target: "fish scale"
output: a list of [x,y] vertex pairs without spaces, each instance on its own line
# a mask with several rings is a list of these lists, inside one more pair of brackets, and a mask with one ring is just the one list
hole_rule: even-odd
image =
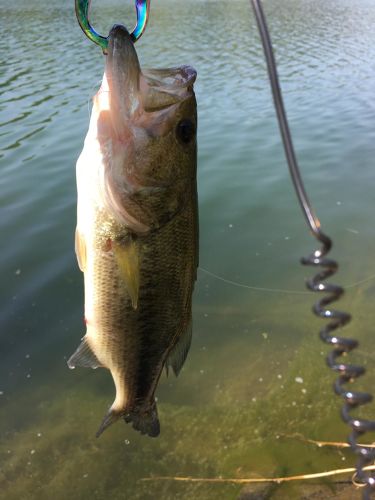
[[160,429],[155,400],[155,391],[164,366],[178,374],[187,356],[191,340],[192,295],[198,266],[198,219],[196,173],[196,104],[193,88],[196,72],[187,66],[165,70],[151,70],[142,74],[134,47],[125,28],[116,25],[110,33],[106,68],[101,89],[94,98],[93,111],[84,147],[77,164],[77,187],[78,191],[76,249],[79,266],[84,273],[86,333],[81,344],[68,362],[69,366],[104,367],[111,371],[116,390],[116,398],[103,420],[97,435],[121,417],[142,433],[157,437]]

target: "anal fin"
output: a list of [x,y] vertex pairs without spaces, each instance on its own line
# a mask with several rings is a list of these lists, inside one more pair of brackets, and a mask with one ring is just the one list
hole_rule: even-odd
[[190,321],[187,327],[180,337],[178,341],[169,354],[166,364],[167,375],[169,367],[172,367],[174,373],[177,378],[183,366],[188,354],[191,345],[192,337],[192,322]]
[[103,366],[99,361],[96,356],[93,352],[88,343],[86,335],[77,349],[74,353],[69,359],[67,363],[70,369],[74,369],[77,366],[90,368],[95,369]]

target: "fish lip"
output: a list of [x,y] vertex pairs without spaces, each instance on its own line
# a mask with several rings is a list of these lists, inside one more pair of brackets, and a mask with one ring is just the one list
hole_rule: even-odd
[[139,104],[139,91],[141,72],[140,64],[138,58],[131,36],[125,27],[121,25],[114,25],[111,30],[108,37],[109,43],[106,57],[105,70],[106,84],[110,93],[111,109],[119,113],[124,119],[129,118],[133,115]]
[[177,91],[181,89],[187,89],[192,90],[193,85],[197,77],[197,73],[195,69],[188,65],[183,65],[178,67],[171,67],[163,69],[145,68],[143,71],[143,75],[146,79],[149,86],[152,87],[168,91]]
[[145,69],[142,71],[141,86],[141,94],[143,109],[148,112],[160,111],[194,97],[194,93],[193,86],[197,76],[195,69],[188,65],[184,65],[179,67],[172,67],[164,69]]
[[126,27],[120,24],[114,24],[109,33],[108,38],[108,43],[107,56],[112,54],[115,47],[115,42],[120,43],[124,45],[129,45],[134,48],[134,43],[129,32]]
[[139,62],[132,38],[127,29],[121,25],[114,25],[110,31],[108,38],[108,47],[106,57],[106,72],[113,72],[116,66],[121,68],[125,74],[135,73],[138,78],[141,71]]

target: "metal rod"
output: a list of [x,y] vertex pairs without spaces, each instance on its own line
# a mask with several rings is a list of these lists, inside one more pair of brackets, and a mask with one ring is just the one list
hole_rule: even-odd
[[337,358],[357,347],[359,343],[355,340],[341,337],[331,334],[349,322],[351,318],[349,314],[336,310],[328,309],[329,304],[338,300],[344,292],[343,288],[324,281],[337,272],[338,264],[333,260],[325,257],[333,245],[331,239],[320,230],[320,222],[313,210],[304,187],[296,157],[284,105],[271,41],[262,5],[260,0],[250,0],[255,16],[264,51],[273,98],[289,170],[302,211],[309,227],[316,239],[322,243],[322,247],[314,251],[309,257],[301,259],[303,264],[322,268],[314,277],[307,281],[307,287],[312,291],[329,293],[314,305],[313,311],[317,316],[331,320],[320,332],[321,339],[326,343],[331,345],[333,349],[327,357],[327,365],[339,375],[334,385],[334,392],[345,400],[341,413],[342,419],[351,427],[352,431],[348,439],[351,448],[358,457],[355,481],[363,487],[363,500],[369,499],[371,494],[375,491],[375,478],[363,470],[366,465],[374,461],[375,453],[373,449],[358,445],[357,440],[363,433],[375,430],[375,421],[354,418],[349,414],[350,410],[369,402],[373,399],[370,394],[346,390],[343,386],[365,373],[364,367],[337,362]]

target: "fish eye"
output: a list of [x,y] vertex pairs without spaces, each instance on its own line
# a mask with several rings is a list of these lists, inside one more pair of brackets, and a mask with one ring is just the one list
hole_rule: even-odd
[[176,128],[176,135],[179,141],[180,141],[184,144],[189,144],[194,137],[196,132],[195,125],[191,120],[187,119],[182,119],[178,124]]

